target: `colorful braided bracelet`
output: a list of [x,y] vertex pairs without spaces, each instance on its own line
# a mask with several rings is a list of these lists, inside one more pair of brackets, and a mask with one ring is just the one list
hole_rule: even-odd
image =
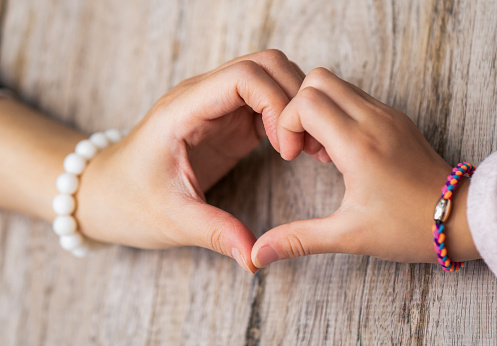
[[445,271],[457,271],[464,266],[464,262],[452,262],[448,256],[445,244],[446,237],[445,234],[445,227],[444,222],[446,222],[449,216],[451,209],[451,199],[456,188],[462,176],[466,175],[466,176],[471,177],[476,167],[466,162],[463,163],[460,163],[453,169],[451,175],[447,176],[447,181],[442,190],[441,198],[436,207],[434,217],[435,223],[432,228],[434,239],[434,247],[438,257],[438,261],[442,266]]

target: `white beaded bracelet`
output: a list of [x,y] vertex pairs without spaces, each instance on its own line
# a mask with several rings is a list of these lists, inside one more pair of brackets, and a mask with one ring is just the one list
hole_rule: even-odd
[[124,131],[122,133],[115,129],[110,129],[104,132],[98,132],[91,135],[89,139],[82,140],[76,145],[75,152],[68,155],[65,159],[63,164],[66,171],[57,178],[56,185],[59,194],[53,199],[52,206],[57,216],[53,222],[53,230],[59,237],[60,244],[62,248],[70,252],[77,257],[85,257],[91,250],[90,242],[82,236],[81,232],[78,231],[78,226],[74,214],[76,206],[75,194],[79,187],[79,176],[82,174],[88,163],[99,151],[120,140],[128,132]]

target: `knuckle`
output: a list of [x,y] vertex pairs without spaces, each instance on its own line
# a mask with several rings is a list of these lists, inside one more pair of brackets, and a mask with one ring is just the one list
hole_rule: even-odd
[[289,61],[287,57],[281,50],[275,49],[269,49],[261,52],[261,55],[264,60],[266,60],[276,63],[274,64],[288,63]]
[[[289,258],[293,258],[305,256],[311,254],[310,249],[306,245],[298,231],[294,230],[289,232],[286,238],[286,256]],[[291,223],[290,228],[293,228],[293,225]]]
[[223,230],[219,227],[210,227],[208,231],[208,244],[212,250],[225,255],[222,245]]
[[230,256],[230,249],[226,248],[228,247],[226,241],[229,234],[225,232],[232,232],[240,228],[240,225],[235,220],[231,219],[220,219],[213,222],[210,226],[206,228],[204,238],[206,241],[206,245],[212,250],[224,255]]
[[240,75],[249,75],[251,76],[259,74],[261,71],[261,67],[255,62],[251,60],[244,60],[231,65],[231,70]]
[[327,96],[317,88],[311,86],[307,86],[302,89],[292,101],[296,106],[300,110],[309,110],[316,109],[316,105],[320,104],[324,101]]
[[296,98],[300,105],[305,107],[311,105],[315,104],[317,102],[321,99],[323,94],[320,90],[316,88],[311,86],[307,86],[300,91]]
[[331,76],[334,76],[334,74],[325,68],[321,67],[317,67],[308,73],[305,79],[306,86],[307,85],[309,85],[318,84],[318,85]]

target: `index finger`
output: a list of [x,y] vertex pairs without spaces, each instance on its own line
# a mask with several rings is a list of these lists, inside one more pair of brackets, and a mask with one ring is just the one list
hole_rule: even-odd
[[276,122],[284,108],[289,103],[289,98],[279,84],[256,63],[248,59],[231,65],[212,74],[194,85],[176,97],[169,106],[177,121],[186,122],[190,126],[175,126],[175,135],[182,138],[193,138],[192,134],[199,131],[198,122],[217,119],[245,105],[249,106],[257,113],[261,114],[270,141],[273,146],[277,144],[276,127]]
[[[270,49],[264,51],[253,53],[233,59],[214,70],[203,75],[208,77],[228,67],[244,61],[253,61],[262,68],[267,75],[271,77],[286,95],[290,99],[296,96],[305,77],[305,75],[297,64],[289,60],[285,54],[279,50],[274,49]],[[276,132],[276,123],[279,118],[271,116],[263,117],[265,130],[268,137],[275,150],[279,151],[279,145]]]
[[205,74],[205,76],[208,76],[230,66],[240,62],[249,60],[256,63],[272,78],[276,81],[276,82],[290,99],[296,95],[305,77],[305,75],[297,64],[289,60],[287,56],[282,51],[275,49],[271,49],[249,54],[234,59],[225,63],[212,71]]
[[343,151],[352,137],[352,129],[356,121],[341,110],[328,96],[318,89],[308,87],[301,90],[285,109],[279,118],[277,131],[280,144],[280,152],[283,159],[291,160],[297,157],[303,149],[304,145],[303,135],[307,132],[323,145],[330,157],[336,164],[340,171],[341,156],[337,154]]

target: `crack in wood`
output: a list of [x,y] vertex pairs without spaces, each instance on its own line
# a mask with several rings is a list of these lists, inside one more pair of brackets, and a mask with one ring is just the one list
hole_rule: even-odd
[[252,303],[250,311],[250,319],[247,328],[246,333],[246,337],[245,346],[255,346],[260,344],[261,336],[261,315],[262,303],[264,296],[266,279],[267,275],[267,268],[261,270],[255,275],[254,286],[256,286],[255,291],[256,291]]
[[415,339],[419,343],[425,343],[425,331],[428,329],[426,324],[429,319],[430,311],[430,306],[428,300],[428,295],[430,290],[432,274],[431,268],[431,264],[424,264],[423,267],[422,274],[423,286],[421,294],[421,301],[419,311],[419,317],[415,332]]

